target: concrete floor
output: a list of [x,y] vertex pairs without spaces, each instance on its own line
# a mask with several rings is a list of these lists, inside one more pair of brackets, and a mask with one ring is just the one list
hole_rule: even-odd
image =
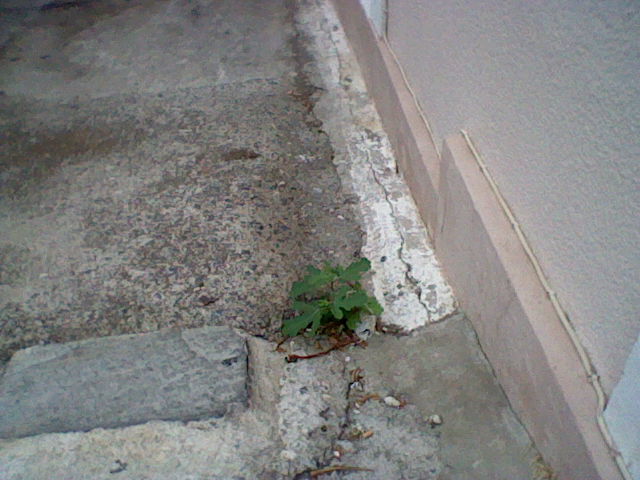
[[470,322],[460,314],[407,336],[396,337],[384,335],[374,337],[366,350],[355,350],[352,354],[356,364],[364,370],[371,390],[400,396],[417,409],[423,418],[438,414],[444,423],[435,429],[440,442],[439,457],[443,463],[442,471],[437,478],[441,480],[464,479],[525,479],[531,477],[536,452],[523,428],[514,416],[493,374],[490,366],[478,346],[478,341]]
[[348,196],[343,195],[332,159],[332,146],[311,111],[313,87],[305,79],[289,13],[283,2],[244,2],[240,9],[234,1],[207,3],[159,1],[123,2],[89,2],[77,8],[4,12],[2,30],[13,32],[3,46],[0,72],[2,144],[1,148],[0,222],[0,359],[6,360],[15,349],[43,342],[62,342],[97,336],[226,323],[259,335],[271,335],[278,330],[290,284],[308,263],[346,262],[361,250],[360,232]]
[[[373,288],[385,304],[388,323],[403,317],[414,328],[447,318],[456,306],[428,246],[424,227],[407,212],[414,208],[394,170],[386,139],[335,17],[325,1],[201,0],[82,1],[58,6],[35,1],[16,5],[6,0],[0,7],[0,361],[6,362],[15,351],[31,345],[178,327],[225,324],[273,341],[287,307],[287,291],[308,263],[345,263],[362,252],[374,260]],[[8,479],[33,472],[33,478],[110,478],[114,460],[129,458],[129,471],[117,472],[123,478],[292,478],[264,470],[274,451],[304,439],[311,454],[289,459],[289,473],[330,463],[326,445],[341,446],[348,429],[361,422],[376,426],[373,440],[344,455],[344,461],[379,466],[379,474],[356,472],[333,474],[329,478],[527,479],[535,476],[531,464],[536,452],[494,378],[468,322],[459,315],[401,337],[374,335],[367,349],[338,354],[325,360],[336,379],[336,438],[324,437],[312,444],[309,411],[299,408],[299,438],[282,431],[277,448],[270,439],[274,428],[253,418],[191,425],[158,423],[113,430],[43,435],[0,444]],[[344,375],[357,366],[362,368],[368,392],[406,399],[411,407],[391,411],[372,404],[355,413]],[[323,362],[284,369],[296,378],[292,392],[300,391],[303,380],[319,386],[324,380]],[[262,369],[266,390],[283,387],[276,366]],[[431,430],[423,419],[430,414],[441,414],[445,424]],[[237,452],[225,442],[230,435],[238,441]],[[260,452],[251,462],[245,461],[253,447]],[[420,443],[406,445],[406,431]],[[101,450],[115,441],[107,459]],[[279,401],[294,409],[284,393]],[[367,190],[365,179],[381,190]],[[225,459],[211,453],[212,444]]]

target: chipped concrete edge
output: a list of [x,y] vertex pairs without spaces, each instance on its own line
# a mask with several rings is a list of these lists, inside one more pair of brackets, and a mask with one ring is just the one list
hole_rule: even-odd
[[[313,362],[284,363],[283,354],[276,352],[274,343],[255,337],[247,337],[249,356],[249,373],[250,405],[254,414],[270,427],[272,439],[276,441],[279,452],[270,467],[274,471],[290,476],[328,462],[334,443],[340,437],[341,427],[347,423],[347,395],[349,380],[346,370],[343,353],[320,358]],[[286,344],[287,348],[304,354],[308,346],[303,338],[292,338]]]
[[336,10],[358,59],[370,92],[380,113],[398,161],[399,168],[405,176],[422,216],[434,237],[436,251],[461,304],[476,329],[481,343],[510,401],[542,453],[561,479],[613,479],[621,477],[596,426],[597,401],[582,371],[577,355],[559,321],[549,322],[555,316],[540,284],[488,186],[471,162],[472,158],[460,134],[447,138],[440,156],[385,42],[377,36],[358,0],[330,0]]
[[446,318],[456,310],[456,303],[451,289],[444,277],[429,241],[429,235],[407,186],[397,171],[393,152],[377,112],[367,92],[363,77],[333,8],[325,1],[304,2],[296,14],[296,25],[306,38],[309,52],[320,67],[319,72],[307,72],[312,80],[324,88],[314,108],[314,113],[323,123],[323,129],[328,133],[335,151],[334,161],[345,189],[357,197],[360,216],[365,237],[362,253],[371,260],[373,271],[372,281],[374,293],[386,309],[380,319],[383,326],[395,331],[406,332]]

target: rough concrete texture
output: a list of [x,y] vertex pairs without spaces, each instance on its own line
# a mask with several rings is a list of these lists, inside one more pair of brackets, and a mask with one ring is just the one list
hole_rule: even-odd
[[[274,351],[275,344],[253,337],[249,342],[252,377],[252,411],[233,410],[226,417],[189,423],[157,422],[117,429],[97,429],[84,433],[46,434],[20,439],[0,441],[0,476],[4,479],[54,479],[109,478],[116,473],[122,479],[181,479],[185,478],[206,479],[279,479],[306,478],[317,469],[346,464],[340,455],[375,471],[362,478],[375,479],[403,478],[410,479],[436,478],[433,474],[440,471],[441,465],[437,456],[439,441],[413,407],[398,409],[374,402],[355,413],[352,405],[366,393],[354,379],[347,353],[338,353],[309,361],[285,364],[283,354]],[[299,339],[285,344],[290,353],[310,353],[316,350],[312,342]],[[371,438],[364,433],[369,430],[375,432]]]
[[[289,478],[300,472],[314,469],[331,459],[332,446],[339,436],[346,421],[348,382],[343,353],[338,353],[306,362],[302,361],[285,364],[283,354],[275,352],[275,344],[255,338],[248,341],[251,355],[252,386],[252,407],[267,413],[275,428],[274,438],[278,438],[281,448],[274,464],[277,471]],[[314,351],[313,342],[297,339],[286,343],[290,353],[302,354]],[[255,375],[257,369],[269,369],[270,375]],[[253,395],[256,389],[261,391],[261,396]]]
[[288,303],[286,295],[292,281],[300,276],[306,264],[326,261],[346,263],[360,252],[361,234],[351,206],[353,198],[342,194],[330,142],[312,111],[314,89],[299,66],[306,61],[283,2],[223,2],[191,4],[177,1],[87,2],[76,8],[4,13],[2,23],[13,32],[4,45],[0,67],[3,140],[0,147],[2,173],[0,191],[0,355],[5,361],[14,350],[41,342],[63,342],[91,337],[152,331],[165,327],[189,328],[224,323],[264,336],[276,332]]
[[377,297],[383,301],[385,311],[381,317],[382,324],[388,329],[408,331],[442,319],[455,311],[455,300],[451,289],[444,279],[433,250],[429,243],[429,236],[407,186],[398,174],[389,142],[375,108],[368,95],[355,57],[350,50],[345,36],[334,11],[324,2],[308,2],[308,6],[296,17],[298,28],[304,33],[310,53],[316,62],[307,66],[310,78],[323,86],[325,90],[315,106],[314,111],[329,134],[335,151],[334,162],[346,188],[359,198],[358,210],[365,234],[363,253],[371,259],[375,274],[372,279],[373,288]]
[[13,356],[0,382],[0,438],[19,437],[51,432],[84,431],[99,427],[108,428],[144,423],[150,420],[190,420],[223,415],[231,404],[247,404],[246,382],[247,362],[244,340],[227,327],[206,327],[181,331],[173,330],[144,334],[110,337],[56,345],[36,346],[20,351]]
[[170,422],[151,422],[147,424],[112,430],[98,429],[84,433],[48,434],[11,441],[0,441],[0,475],[7,480],[82,480],[86,479],[105,480],[121,479],[130,480],[239,480],[283,478],[264,473],[265,467],[277,453],[273,450],[271,433],[266,424],[256,420],[249,412],[237,417],[186,423]]
[[[56,479],[111,478],[115,471],[122,479],[255,479],[290,479],[298,473],[317,468],[331,458],[334,443],[339,436],[346,421],[348,378],[345,368],[344,355],[338,354],[313,361],[285,365],[283,354],[275,352],[275,344],[256,338],[248,338],[252,381],[251,410],[234,409],[225,417],[190,423],[158,422],[112,430],[98,429],[85,433],[49,434],[9,441],[0,441],[0,478]],[[293,343],[292,348],[299,352],[308,347],[304,342]]]
[[528,479],[534,476],[532,465],[537,453],[524,429],[509,406],[508,402],[479,346],[477,338],[469,321],[461,315],[455,315],[445,321],[401,337],[376,336],[371,339],[367,350],[354,350],[351,354],[356,365],[363,369],[367,388],[383,397],[390,394],[401,398],[417,408],[423,419],[439,414],[443,421],[442,425],[433,427],[440,441],[439,457],[443,464],[439,479]]
[[[426,417],[413,405],[405,405],[403,400],[391,395],[387,395],[382,391],[390,389],[377,382],[376,374],[372,375],[370,381],[368,371],[352,370],[357,378],[350,386],[349,399],[348,421],[340,441],[336,442],[334,464],[357,466],[368,470],[350,472],[347,478],[361,480],[405,479],[413,480],[441,479],[444,466],[440,452],[442,445],[437,431],[432,431]],[[342,475],[336,474],[329,478],[343,478]]]

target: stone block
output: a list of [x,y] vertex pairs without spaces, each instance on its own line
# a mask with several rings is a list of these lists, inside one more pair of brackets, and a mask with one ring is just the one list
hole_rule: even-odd
[[0,383],[0,438],[12,438],[52,432],[87,431],[98,427],[109,428],[138,424],[153,420],[191,420],[224,415],[230,404],[247,404],[247,354],[244,340],[230,328],[217,326],[186,330],[168,330],[151,333],[108,337],[63,344],[36,346],[17,352],[12,358]]

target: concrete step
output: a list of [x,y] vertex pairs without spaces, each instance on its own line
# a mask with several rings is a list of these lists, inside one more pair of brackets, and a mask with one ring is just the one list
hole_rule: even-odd
[[108,337],[76,342],[32,347],[18,352],[13,356],[0,383],[0,438],[14,438],[53,432],[86,431],[99,427],[108,428],[139,424],[153,420],[193,420],[224,415],[231,404],[246,404],[247,355],[244,340],[230,328],[216,326],[182,331],[170,330],[151,333]]
[[[501,478],[530,480],[534,478],[531,462],[537,454],[526,433],[517,420],[483,356],[469,322],[461,314],[406,336],[373,335],[367,348],[353,347],[316,358],[287,363],[284,355],[318,353],[315,339],[295,338],[280,345],[255,337],[247,337],[249,408],[233,408],[221,418],[204,418],[194,421],[155,421],[119,428],[97,428],[87,432],[51,433],[0,441],[0,479],[12,480],[151,479],[157,480],[306,479],[324,469],[327,480],[346,478],[358,480],[435,480],[471,478],[482,480]],[[360,468],[345,473],[338,468]]]
[[[432,431],[414,406],[407,405],[402,408],[386,404],[376,395],[365,401],[373,392],[364,389],[365,380],[349,356],[354,351],[338,351],[326,356],[294,363],[286,363],[284,354],[276,351],[276,343],[249,337],[247,343],[249,354],[248,364],[250,409],[233,409],[222,418],[207,418],[190,422],[158,421],[118,428],[97,428],[87,432],[51,433],[0,441],[0,478],[10,480],[29,478],[35,480],[106,479],[135,480],[143,478],[158,480],[221,480],[253,478],[279,480],[311,478],[311,471],[343,464],[368,469],[361,472],[349,472],[358,479],[379,480],[402,477],[411,480],[435,479],[443,467],[438,455],[439,448],[438,432]],[[296,338],[288,341],[284,347],[289,353],[308,354],[318,350],[313,339]]]

